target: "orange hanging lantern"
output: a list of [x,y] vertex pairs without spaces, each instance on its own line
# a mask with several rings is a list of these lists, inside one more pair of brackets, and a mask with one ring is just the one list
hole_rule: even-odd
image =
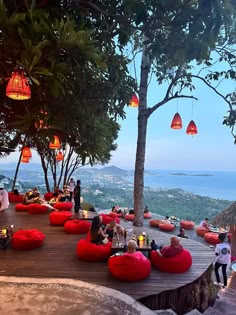
[[24,157],[31,158],[32,156],[32,154],[29,146],[26,146],[22,148],[22,156]]
[[192,120],[191,120],[186,130],[186,134],[191,135],[196,135],[198,132],[197,127],[194,121]]
[[178,112],[174,115],[174,116],[171,123],[171,128],[174,129],[181,129],[182,127],[182,121],[181,117]]
[[139,100],[136,94],[134,92],[130,100],[129,105],[131,107],[138,107],[139,105]]
[[21,161],[23,163],[29,163],[29,159],[31,158],[22,156]]
[[12,99],[17,100],[27,100],[31,98],[31,92],[28,80],[23,74],[19,74],[18,72],[14,72],[9,80],[9,81],[6,88],[6,96],[7,96]]
[[54,142],[50,142],[49,147],[51,149],[60,149],[61,146],[60,141],[58,136],[54,136]]
[[57,162],[58,161],[62,161],[64,158],[64,156],[62,152],[60,151],[59,151],[56,157]]

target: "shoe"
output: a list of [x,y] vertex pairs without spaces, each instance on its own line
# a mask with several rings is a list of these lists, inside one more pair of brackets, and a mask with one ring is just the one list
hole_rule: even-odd
[[218,282],[216,282],[215,280],[214,285],[221,287],[222,287],[222,283]]

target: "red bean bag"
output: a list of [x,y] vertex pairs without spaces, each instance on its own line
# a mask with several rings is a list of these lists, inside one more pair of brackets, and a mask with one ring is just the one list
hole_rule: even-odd
[[153,227],[157,227],[158,229],[160,222],[161,224],[161,220],[155,219],[157,220],[153,219],[149,221],[149,225]]
[[49,220],[51,225],[58,226],[64,226],[64,223],[71,218],[72,214],[72,212],[66,211],[55,211],[49,214]]
[[150,219],[151,217],[151,212],[148,212],[144,213],[144,219]]
[[124,218],[126,219],[124,220],[130,221],[134,221],[134,214],[126,214]]
[[64,231],[69,234],[82,234],[86,233],[90,230],[91,224],[91,223],[85,220],[79,220],[75,219],[73,220],[69,220],[65,222],[64,227]]
[[183,251],[177,255],[173,257],[164,257],[157,252],[158,251],[153,251],[151,252],[151,256],[150,258],[152,266],[155,267],[161,271],[171,273],[183,273],[189,270],[192,264],[192,257],[189,251],[185,249],[183,249]]
[[48,192],[44,194],[44,198],[46,201],[50,201],[53,197],[53,192]]
[[110,241],[106,244],[104,244],[98,245],[91,242],[87,239],[80,239],[77,245],[76,251],[78,258],[82,260],[91,262],[100,261],[108,259],[111,254],[111,247],[112,243]]
[[43,233],[36,229],[31,229],[33,230],[20,230],[14,233],[12,237],[11,242],[12,248],[19,250],[29,250],[37,248],[41,246],[44,240],[45,236]]
[[35,203],[35,204],[33,203],[27,206],[28,208],[28,212],[31,214],[44,214],[48,212],[48,207],[45,205],[43,205]]
[[23,201],[24,195],[14,195],[13,193],[9,192],[8,194],[9,198],[9,202],[14,203],[21,203]]
[[108,266],[110,271],[114,277],[120,280],[127,281],[137,281],[142,280],[149,276],[151,271],[151,264],[149,260],[139,252],[137,252],[133,254],[125,254],[117,256],[115,255],[109,258],[108,262]]
[[204,240],[208,243],[212,245],[215,245],[220,243],[220,241],[218,237],[218,234],[213,232],[207,232],[209,233],[205,233],[204,236]]
[[163,231],[173,231],[175,229],[175,225],[168,223],[159,223],[159,229]]
[[208,229],[204,227],[199,226],[196,228],[196,232],[198,236],[200,236],[204,237],[205,234],[209,232],[209,230]]
[[72,209],[73,205],[73,203],[71,202],[60,202],[56,203],[53,207],[58,210],[61,211],[70,211]]
[[21,203],[19,203],[15,205],[15,210],[21,212],[28,211],[28,205],[25,205]]
[[194,222],[189,220],[184,220],[180,221],[180,227],[187,230],[192,230],[194,227]]
[[111,216],[108,214],[100,214],[101,217],[102,215],[102,221],[104,224],[108,224],[113,221],[114,221],[119,224],[120,222],[120,218],[117,216]]

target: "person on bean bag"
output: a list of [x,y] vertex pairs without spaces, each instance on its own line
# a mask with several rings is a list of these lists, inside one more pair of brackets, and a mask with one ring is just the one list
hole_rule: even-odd
[[112,239],[114,234],[120,236],[118,237],[123,237],[125,232],[125,229],[119,224],[114,221],[112,221],[108,224],[107,224],[104,230],[104,233],[107,234],[110,239]]
[[183,247],[180,243],[180,239],[176,236],[172,236],[170,240],[170,244],[169,246],[165,246],[160,249],[160,254],[164,257],[173,257],[177,255],[181,252],[183,251]]
[[102,216],[101,216],[97,215],[99,216],[94,217],[92,221],[92,224],[90,230],[90,239],[92,243],[99,244],[103,244],[107,238],[108,236],[108,234],[104,233],[102,226]]
[[147,260],[147,259],[143,254],[141,251],[136,251],[137,246],[138,248],[136,241],[132,239],[128,241],[127,246],[127,252],[126,252],[122,255],[129,256],[133,256],[141,260]]
[[211,226],[211,224],[209,224],[209,218],[206,217],[205,219],[200,222],[200,227],[203,227],[209,230]]
[[182,228],[180,228],[180,233],[176,236],[179,237],[188,239],[188,237],[189,236],[185,235],[185,230]]

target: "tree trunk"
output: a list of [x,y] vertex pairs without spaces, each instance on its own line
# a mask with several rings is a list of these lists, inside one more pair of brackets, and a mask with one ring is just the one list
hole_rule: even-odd
[[50,189],[50,187],[47,174],[48,170],[48,169],[45,163],[44,159],[40,153],[41,164],[43,169],[44,174],[44,178],[47,191],[48,192],[52,191]]
[[15,188],[15,186],[18,174],[19,168],[21,162],[22,154],[22,150],[21,150],[19,158],[16,169],[13,181],[12,188],[12,192]]
[[135,169],[134,184],[134,219],[133,226],[143,226],[144,194],[143,196],[144,182],[144,170],[145,158],[146,144],[147,124],[148,120],[147,111],[147,99],[148,81],[148,77],[150,70],[150,61],[146,53],[146,47],[144,47],[142,55],[140,87],[139,92],[139,103],[138,126],[138,133],[136,153]]

